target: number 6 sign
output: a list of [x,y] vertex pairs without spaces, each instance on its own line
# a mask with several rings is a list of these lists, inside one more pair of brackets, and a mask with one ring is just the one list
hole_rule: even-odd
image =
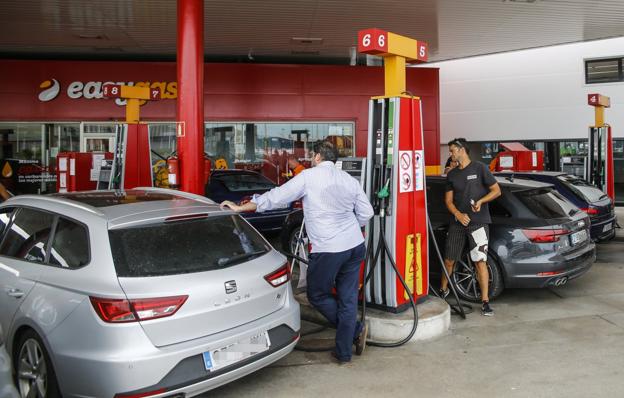
[[374,28],[361,31],[358,34],[358,52],[363,53],[375,55],[387,53],[388,51],[388,37],[387,32],[379,29]]
[[428,47],[427,43],[423,41],[419,41],[375,28],[363,30],[358,32],[358,52],[360,53],[383,56],[397,56],[405,58],[407,61],[424,62],[428,61]]

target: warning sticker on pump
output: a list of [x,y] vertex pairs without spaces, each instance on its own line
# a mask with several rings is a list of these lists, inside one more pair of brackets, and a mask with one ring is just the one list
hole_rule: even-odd
[[408,192],[412,192],[414,188],[413,181],[413,176],[412,155],[411,151],[399,151],[399,192],[402,193]]
[[415,159],[414,163],[415,185],[415,191],[422,191],[424,188],[424,150],[415,150],[414,153],[414,159]]

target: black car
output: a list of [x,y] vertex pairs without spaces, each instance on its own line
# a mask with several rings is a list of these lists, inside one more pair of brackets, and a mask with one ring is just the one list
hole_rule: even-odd
[[[488,263],[490,274],[490,299],[497,298],[505,288],[538,288],[564,285],[569,280],[580,276],[589,270],[596,258],[595,245],[589,237],[590,222],[588,216],[567,200],[550,185],[526,180],[496,177],[503,194],[489,205],[491,217]],[[443,255],[450,216],[444,203],[446,178],[442,176],[428,176],[426,180],[428,211],[437,242]],[[463,299],[477,302],[481,299],[474,265],[466,251],[462,261],[457,262],[453,279],[459,294]],[[284,252],[293,252],[303,215],[302,211],[295,211],[287,217],[282,230],[281,241]],[[437,257],[430,235],[429,248],[430,282],[432,288],[438,288],[441,272],[441,265]]]
[[[254,194],[262,194],[276,187],[277,185],[264,176],[256,172],[252,171],[232,169],[214,170],[211,174],[209,182],[205,187],[205,196],[218,203],[227,200],[240,204],[244,203],[252,198]],[[299,201],[286,205],[281,208],[261,213],[249,212],[240,214],[258,230],[262,232],[275,231],[281,229],[286,217],[295,207],[299,206]]]
[[540,172],[502,172],[495,174],[516,178],[529,179],[546,183],[553,184],[556,190],[578,207],[589,215],[591,226],[591,238],[596,241],[608,240],[614,238],[617,221],[613,203],[611,200],[603,191],[579,177],[562,172],[539,171]]
[[[590,224],[589,217],[556,191],[552,185],[526,180],[496,177],[503,194],[489,205],[492,220],[488,254],[488,265],[490,272],[490,299],[496,298],[506,288],[538,288],[564,285],[569,280],[580,276],[589,270],[596,258],[595,245],[590,238],[589,232]],[[444,203],[446,177],[427,177],[427,195],[428,211],[440,251],[444,253],[447,230],[451,216]],[[472,301],[480,301],[480,294],[474,265],[467,252],[456,265],[453,280],[461,298]],[[441,265],[433,249],[430,236],[430,276],[432,287],[436,288],[441,272]]]

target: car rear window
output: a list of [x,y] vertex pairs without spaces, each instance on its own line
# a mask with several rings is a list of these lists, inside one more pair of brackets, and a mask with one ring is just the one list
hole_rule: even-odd
[[217,176],[215,178],[223,183],[230,192],[264,190],[269,190],[275,187],[275,184],[271,181],[263,176],[258,174],[230,174]]
[[553,189],[548,188],[546,189],[534,189],[515,192],[518,198],[533,214],[539,218],[546,219],[566,218],[576,213],[578,210],[575,206]]
[[268,252],[271,248],[254,229],[238,215],[226,215],[151,224],[109,231],[110,243],[117,275],[121,277],[139,277],[173,275],[208,271],[229,267],[258,257]]
[[559,176],[558,179],[560,180],[571,190],[578,196],[589,203],[592,203],[606,198],[607,196],[604,192],[595,186],[588,183],[584,180],[575,176],[567,175],[565,176]]

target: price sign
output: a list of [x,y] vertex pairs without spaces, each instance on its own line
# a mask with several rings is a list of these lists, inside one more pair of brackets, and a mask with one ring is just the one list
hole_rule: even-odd
[[150,99],[153,100],[160,100],[161,98],[161,92],[160,88],[150,88]]
[[379,54],[383,54],[388,52],[388,32],[378,29],[374,28],[372,29],[368,29],[358,32],[358,52],[363,53],[376,55]]
[[121,95],[121,85],[109,84],[107,84],[102,87],[103,96],[106,98],[119,98]]
[[592,106],[597,106],[610,107],[610,98],[599,94],[588,94],[588,104]]
[[428,45],[426,42],[422,41],[418,41],[417,44],[417,60],[420,61],[426,62],[428,59]]

